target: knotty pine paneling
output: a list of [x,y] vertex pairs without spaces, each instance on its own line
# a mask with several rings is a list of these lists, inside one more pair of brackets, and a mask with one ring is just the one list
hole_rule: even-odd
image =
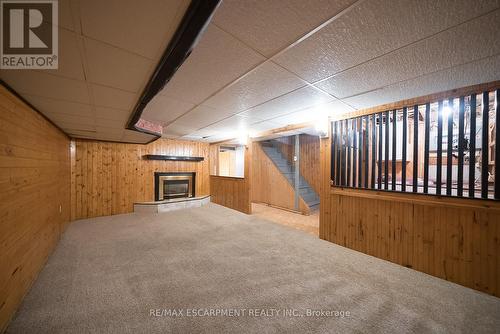
[[247,214],[251,214],[251,207],[249,185],[249,181],[244,178],[217,176],[212,175],[210,178],[210,188],[211,202],[242,212]]
[[69,138],[40,115],[16,97],[4,87],[0,85],[0,255],[0,333],[4,330],[50,254],[56,245],[70,218],[70,143]]
[[301,134],[299,139],[300,155],[300,173],[309,184],[316,192],[318,195],[320,192],[320,187],[321,182],[320,171],[320,144],[319,137],[305,134]]
[[[294,189],[273,162],[262,149],[259,142],[253,142],[252,171],[252,179],[251,196],[252,202],[264,203],[273,206],[290,210],[294,210]],[[309,209],[306,203],[300,197],[299,202],[299,211],[304,214],[309,214]]]
[[[146,145],[83,140],[77,139],[75,143],[76,151],[72,173],[74,188],[72,202],[74,209],[71,219],[77,219],[133,212],[133,202],[154,201],[154,172],[196,172],[196,195],[209,195],[209,179],[208,144],[199,142],[161,139]],[[204,156],[204,161],[198,162],[146,160],[142,157],[147,154],[159,154],[185,156]]]
[[475,289],[500,297],[500,204],[489,201],[441,198],[433,196],[376,192],[378,191],[344,189],[330,186],[330,137],[320,141],[321,198],[320,209],[320,238],[389,261]]
[[[253,147],[251,144],[245,148],[244,174],[244,178],[218,176],[212,175],[210,177],[210,190],[211,202],[228,207],[247,214],[251,214],[251,184],[253,167],[251,163],[253,156]],[[213,144],[209,146],[211,151],[218,150],[219,144]]]

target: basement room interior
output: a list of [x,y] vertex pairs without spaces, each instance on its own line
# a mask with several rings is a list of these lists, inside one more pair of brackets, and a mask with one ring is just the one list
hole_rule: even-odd
[[0,333],[500,333],[500,167],[500,55],[500,0],[144,0],[1,0],[0,134]]

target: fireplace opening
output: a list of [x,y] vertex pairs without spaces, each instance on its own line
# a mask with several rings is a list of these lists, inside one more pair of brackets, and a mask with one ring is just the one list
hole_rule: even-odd
[[188,180],[164,180],[164,186],[163,184],[164,194],[164,199],[172,198],[185,197],[189,197],[189,184]]
[[195,173],[155,172],[155,200],[158,201],[177,198],[186,198],[195,196]]

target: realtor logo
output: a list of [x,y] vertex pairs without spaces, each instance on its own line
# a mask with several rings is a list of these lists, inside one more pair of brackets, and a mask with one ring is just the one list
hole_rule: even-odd
[[1,58],[0,69],[58,69],[58,4],[57,0],[47,0],[41,1],[33,0],[29,1],[15,0],[0,0],[0,16],[2,21],[1,28]]

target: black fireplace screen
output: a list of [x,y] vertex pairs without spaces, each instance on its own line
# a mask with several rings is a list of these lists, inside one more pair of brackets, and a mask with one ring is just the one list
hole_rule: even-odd
[[189,195],[189,181],[187,180],[163,180],[164,184],[163,188],[164,192],[164,199],[183,197],[188,197]]
[[195,197],[195,172],[184,173],[186,172],[155,172],[154,177],[155,175],[155,201],[159,201],[168,199],[186,197]]

